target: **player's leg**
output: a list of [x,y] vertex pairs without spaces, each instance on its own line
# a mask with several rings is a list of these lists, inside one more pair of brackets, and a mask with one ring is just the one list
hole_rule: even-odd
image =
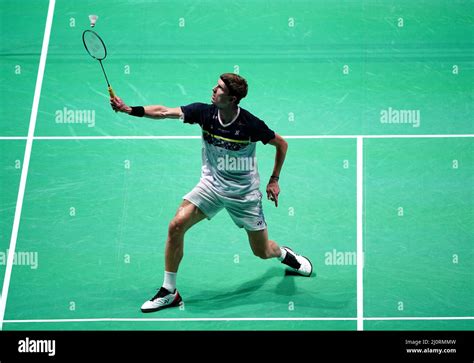
[[238,227],[243,228],[247,231],[249,242],[252,250],[255,255],[263,259],[274,258],[278,258],[281,262],[290,267],[299,274],[306,276],[310,276],[312,272],[312,265],[308,258],[299,255],[295,253],[288,247],[280,247],[274,240],[269,240],[266,222],[263,212],[262,201],[262,194],[258,189],[249,193],[242,198],[225,198],[225,206],[231,218]]
[[199,208],[187,200],[183,200],[175,215],[169,224],[168,229],[168,238],[166,239],[165,256],[165,269],[163,285],[153,297],[142,305],[141,310],[145,313],[149,313],[173,306],[178,306],[182,299],[176,287],[176,278],[180,262],[183,258],[184,242],[184,235],[188,229],[197,223],[203,220],[206,216]]
[[141,312],[151,312],[160,310],[167,307],[176,306],[181,302],[181,297],[176,288],[177,272],[183,256],[184,244],[184,235],[191,227],[205,218],[210,219],[224,207],[215,193],[200,182],[194,189],[183,197],[184,200],[178,209],[174,217],[169,224],[165,250],[165,268],[163,284],[156,295],[142,305]]
[[176,288],[176,281],[178,268],[183,256],[184,244],[184,236],[187,230],[207,216],[196,206],[187,200],[183,200],[174,217],[169,224],[168,229],[168,234],[165,249],[165,268],[163,285],[153,297],[142,305],[141,311],[147,313],[157,311],[167,307],[178,306],[182,300],[180,295]]
[[246,230],[248,235],[250,245],[254,255],[263,259],[273,258],[277,258],[284,264],[290,267],[295,272],[304,276],[310,276],[312,272],[312,265],[309,259],[303,256],[296,254],[294,251],[287,247],[281,247],[274,241],[268,239],[268,232],[266,228],[262,230],[254,231]]
[[252,251],[254,255],[263,259],[273,258],[281,256],[281,249],[275,241],[268,239],[268,232],[266,228],[258,231],[252,231],[246,230],[248,235],[249,241]]
[[168,229],[168,234],[165,249],[165,270],[169,272],[176,273],[183,256],[184,246],[184,233],[195,224],[206,218],[206,215],[196,206],[187,200],[183,200],[174,217],[169,224]]

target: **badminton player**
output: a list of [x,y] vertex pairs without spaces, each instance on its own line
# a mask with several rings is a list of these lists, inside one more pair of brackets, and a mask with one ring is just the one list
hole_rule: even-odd
[[221,75],[212,91],[211,104],[203,103],[194,103],[184,106],[173,108],[160,105],[129,107],[117,96],[111,97],[110,102],[113,109],[133,116],[160,119],[170,118],[179,119],[188,124],[199,124],[202,130],[202,168],[200,181],[190,192],[183,196],[183,200],[169,226],[165,250],[165,268],[163,285],[153,297],[142,305],[141,311],[147,313],[179,305],[182,299],[176,287],[178,268],[183,256],[184,240],[185,233],[194,225],[206,218],[210,220],[222,209],[226,209],[234,223],[240,228],[245,228],[253,254],[263,259],[276,258],[295,272],[304,276],[310,276],[312,272],[312,265],[309,259],[296,253],[288,247],[281,247],[274,241],[269,239],[262,206],[262,194],[259,189],[260,179],[255,160],[256,142],[273,145],[276,149],[274,168],[266,188],[267,197],[278,206],[279,189],[279,177],[288,147],[287,142],[279,135],[270,129],[263,121],[239,106],[239,102],[247,95],[248,87],[246,79],[230,72]]

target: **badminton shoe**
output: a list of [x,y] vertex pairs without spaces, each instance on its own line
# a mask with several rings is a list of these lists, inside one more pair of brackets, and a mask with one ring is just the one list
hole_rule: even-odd
[[296,254],[294,251],[287,247],[282,247],[286,252],[286,257],[280,262],[290,267],[292,271],[304,276],[310,276],[313,270],[312,265],[309,259],[303,256]]
[[162,286],[158,291],[156,295],[151,298],[150,300],[145,302],[141,307],[141,311],[144,313],[148,313],[157,311],[166,308],[171,307],[178,306],[182,299],[176,288],[173,294]]

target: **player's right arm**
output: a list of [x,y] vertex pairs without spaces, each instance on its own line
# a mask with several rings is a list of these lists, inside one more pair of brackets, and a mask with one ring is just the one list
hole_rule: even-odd
[[144,117],[152,118],[157,119],[171,118],[173,119],[182,118],[182,111],[180,107],[172,108],[160,105],[153,105],[149,106],[144,106],[145,112]]
[[[180,107],[172,108],[161,105],[151,105],[147,106],[144,106],[144,117],[156,119],[166,119],[164,118],[178,119],[183,117],[182,111]],[[124,103],[118,96],[113,97],[115,98],[110,98],[110,103],[112,108],[117,112],[121,112],[131,114],[132,108]]]

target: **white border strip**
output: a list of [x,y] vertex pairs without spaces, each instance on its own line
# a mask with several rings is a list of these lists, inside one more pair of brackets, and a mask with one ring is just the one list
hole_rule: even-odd
[[357,254],[356,252],[357,260],[357,330],[364,330],[363,319],[364,315],[363,272],[364,265],[363,244],[363,137],[357,137],[357,152],[356,156],[357,160],[357,168],[356,166],[357,174],[356,180],[357,200],[357,235],[356,242]]
[[[37,319],[15,320],[4,320],[4,324],[27,323],[68,323],[97,322],[190,322],[213,321],[358,321],[358,318],[82,318],[76,319]],[[373,317],[369,318],[363,318],[364,321],[405,321],[409,320],[416,321],[422,321],[426,320],[439,321],[444,320],[449,321],[470,320],[474,320],[474,317]]]
[[[397,139],[398,138],[470,138],[474,137],[474,134],[434,134],[430,135],[298,135],[282,136],[286,139],[345,139],[370,138],[374,139],[393,138]],[[145,136],[130,136],[124,135],[126,136],[34,136],[33,140],[157,140],[161,139],[165,140],[172,139],[200,139],[202,136],[182,136],[178,135],[174,136],[157,136],[153,135]],[[27,140],[27,137],[17,136],[0,136],[0,140]]]
[[3,286],[0,302],[0,330],[3,330],[3,325],[7,299],[10,282],[13,263],[19,227],[26,184],[30,159],[38,111],[44,73],[54,12],[55,0],[50,0],[48,10],[44,35],[38,71],[32,108],[29,125],[28,135],[26,145],[17,200],[12,231]]

